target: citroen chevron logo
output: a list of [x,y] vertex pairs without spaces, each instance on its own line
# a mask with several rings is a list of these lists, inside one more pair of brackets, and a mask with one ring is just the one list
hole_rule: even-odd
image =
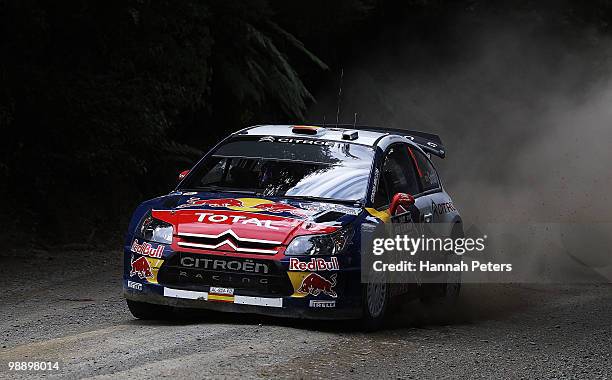
[[279,245],[283,242],[270,240],[246,238],[239,237],[233,230],[229,229],[216,235],[192,233],[179,233],[179,237],[191,237],[211,239],[218,239],[223,237],[227,238],[216,244],[209,244],[186,242],[178,242],[178,246],[209,249],[216,249],[226,244],[234,250],[239,252],[256,253],[273,254],[277,252],[276,250],[272,249],[250,248],[237,246],[230,238],[230,237],[239,242],[262,243],[260,244]]

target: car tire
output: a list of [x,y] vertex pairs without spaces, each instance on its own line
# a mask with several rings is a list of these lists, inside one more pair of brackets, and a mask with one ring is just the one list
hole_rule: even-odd
[[[444,297],[445,303],[449,306],[454,306],[456,303],[460,293],[462,280],[462,276],[461,272],[450,272],[447,276],[447,278],[444,289]],[[465,236],[462,225],[461,223],[455,223],[452,230],[451,235],[453,239],[463,238]],[[459,263],[461,260],[459,256],[453,255],[451,259],[453,263]]]
[[390,306],[390,286],[386,283],[369,283],[363,285],[362,300],[362,321],[361,319],[362,328],[366,331],[374,331],[378,330],[384,326],[386,320],[387,312]]
[[[461,272],[448,272],[446,275],[445,282],[443,283],[422,284],[420,288],[421,293],[420,298],[422,303],[445,310],[449,308],[454,307],[458,300],[461,288],[462,278]],[[450,236],[454,239],[465,237],[461,223],[455,223]],[[458,255],[450,255],[446,263],[456,264],[460,263],[461,259]]]
[[144,320],[167,320],[173,318],[173,311],[171,307],[162,305],[152,304],[130,300],[126,300],[129,309],[132,315],[136,318]]

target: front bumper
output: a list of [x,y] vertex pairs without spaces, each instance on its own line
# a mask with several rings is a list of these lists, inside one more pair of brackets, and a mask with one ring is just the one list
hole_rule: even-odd
[[176,289],[156,284],[136,282],[128,279],[124,279],[124,288],[123,292],[126,299],[136,301],[182,308],[204,309],[225,312],[248,313],[280,317],[288,317],[310,319],[356,319],[361,317],[360,299],[353,297],[339,297],[335,299],[308,296],[302,297],[282,297],[276,298],[245,296],[237,294],[230,296],[218,296],[205,291],[199,291]]
[[[150,242],[153,250],[142,253],[130,245],[125,245],[123,283],[125,299],[136,301],[183,308],[207,309],[231,312],[252,313],[276,316],[316,319],[352,319],[361,317],[361,296],[360,267],[351,254],[336,258],[324,257],[326,265],[290,268],[290,258],[282,256],[276,258],[259,256],[249,257],[223,252],[207,251],[197,254],[174,251],[167,245],[162,249]],[[313,258],[301,256],[300,261],[309,263]],[[230,294],[218,294],[226,290]],[[135,240],[139,245],[144,243]]]

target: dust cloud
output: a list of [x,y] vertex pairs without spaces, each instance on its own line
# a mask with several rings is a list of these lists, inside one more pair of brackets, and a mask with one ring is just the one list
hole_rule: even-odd
[[[612,84],[610,80],[612,65],[612,45],[608,39],[588,29],[571,33],[531,20],[479,21],[460,19],[444,41],[420,41],[415,38],[406,40],[405,44],[377,44],[375,49],[364,49],[364,57],[350,62],[344,69],[341,122],[353,122],[353,113],[358,112],[358,123],[426,131],[440,134],[449,154],[445,160],[434,158],[447,188],[466,221],[503,223],[542,222],[553,223],[610,222],[612,218],[609,190],[612,184]],[[321,91],[308,120],[321,122],[325,114],[328,121],[335,119],[336,93],[331,85]]]

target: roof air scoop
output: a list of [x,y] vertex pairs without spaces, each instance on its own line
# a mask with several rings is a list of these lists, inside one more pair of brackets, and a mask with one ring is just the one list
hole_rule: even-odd
[[298,134],[309,135],[314,135],[321,134],[324,132],[325,128],[314,126],[304,126],[295,125],[292,129],[292,133]]

